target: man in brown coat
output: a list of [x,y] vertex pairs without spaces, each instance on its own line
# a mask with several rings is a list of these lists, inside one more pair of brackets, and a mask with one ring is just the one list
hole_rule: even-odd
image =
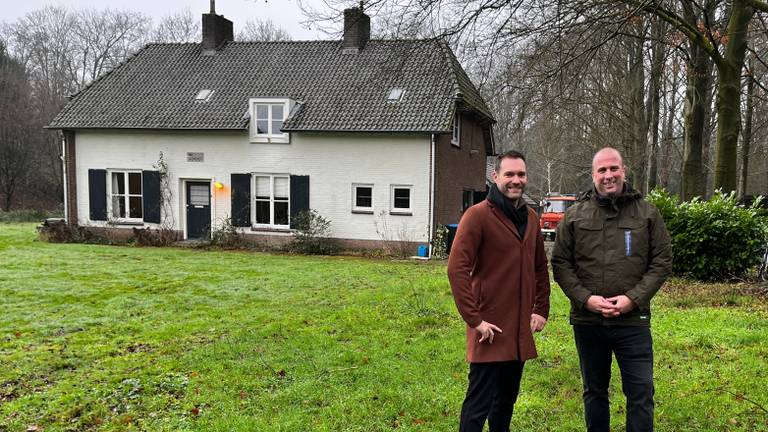
[[467,357],[469,364],[469,383],[461,414],[460,432],[481,432],[487,418],[490,432],[508,432],[514,404],[517,398],[524,362],[537,356],[533,334],[543,329],[548,318],[550,289],[546,255],[536,213],[527,207],[522,195],[527,183],[525,157],[515,150],[498,155],[493,175],[494,181],[486,200],[468,209],[462,217],[451,251],[448,266],[448,275],[458,311],[466,323]]

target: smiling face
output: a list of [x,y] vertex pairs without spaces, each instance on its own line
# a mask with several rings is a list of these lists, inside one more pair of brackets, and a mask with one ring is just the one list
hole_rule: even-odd
[[598,194],[602,196],[616,196],[622,192],[625,178],[625,168],[621,156],[618,151],[610,148],[606,148],[597,152],[593,159],[592,168],[592,177],[595,188]]
[[493,179],[499,191],[508,198],[512,199],[521,198],[527,184],[527,180],[526,165],[524,160],[517,158],[510,158],[508,157],[501,160],[498,170],[493,172]]

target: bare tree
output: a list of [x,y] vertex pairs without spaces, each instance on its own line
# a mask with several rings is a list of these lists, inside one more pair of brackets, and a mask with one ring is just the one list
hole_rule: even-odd
[[256,21],[247,21],[243,29],[238,32],[236,40],[241,41],[260,41],[264,42],[273,41],[288,41],[292,39],[289,33],[276,25],[270,19],[262,20],[257,19]]
[[180,12],[163,17],[155,27],[152,38],[154,42],[168,43],[179,42],[197,42],[201,40],[201,25],[199,17],[194,17],[189,7]]
[[32,112],[31,90],[26,72],[20,62],[9,57],[3,43],[0,43],[0,195],[2,199],[0,207],[3,211],[9,211],[12,207],[16,198],[18,189],[26,180],[30,166],[32,151],[30,140],[33,126],[30,120]]
[[81,88],[108,70],[112,69],[134,52],[138,50],[146,41],[149,18],[140,13],[107,9],[102,10],[90,9],[77,11],[75,17],[72,57],[74,61],[72,74],[75,78],[77,88]]

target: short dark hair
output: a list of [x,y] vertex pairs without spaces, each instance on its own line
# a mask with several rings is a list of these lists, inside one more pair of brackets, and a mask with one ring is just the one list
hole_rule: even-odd
[[520,159],[526,162],[525,157],[521,152],[514,150],[509,150],[505,152],[500,154],[496,158],[494,169],[498,174],[502,160],[507,158],[514,159]]

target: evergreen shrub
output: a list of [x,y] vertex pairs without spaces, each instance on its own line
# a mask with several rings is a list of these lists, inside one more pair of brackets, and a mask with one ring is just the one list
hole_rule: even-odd
[[762,215],[759,206],[759,200],[750,207],[738,207],[735,193],[725,194],[718,191],[708,200],[694,199],[688,202],[679,202],[677,197],[657,188],[650,193],[646,199],[657,207],[664,219],[672,240],[673,260],[673,270],[675,274],[705,281],[719,281],[742,277],[759,262],[761,256],[760,251],[766,240],[768,232],[768,218]]

